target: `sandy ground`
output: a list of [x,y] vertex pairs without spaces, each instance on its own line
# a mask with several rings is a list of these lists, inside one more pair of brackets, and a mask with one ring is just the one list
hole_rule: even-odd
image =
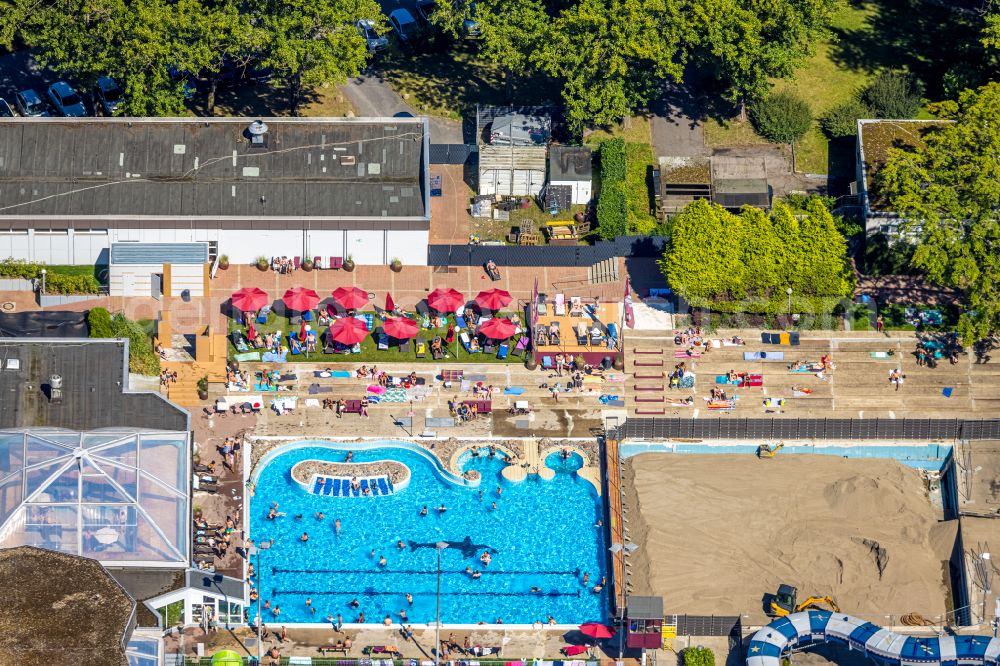
[[[626,511],[629,537],[641,547],[630,559],[633,593],[663,595],[667,612],[697,614],[747,614],[746,625],[764,622],[764,595],[786,582],[799,588],[799,601],[811,595],[833,595],[843,611],[885,623],[886,616],[917,612],[931,619],[945,612],[950,592],[946,572],[955,537],[954,523],[938,523],[939,511],[932,506],[918,472],[890,460],[852,460],[821,456],[786,456],[763,462],[751,456],[643,454],[625,462]],[[871,544],[886,550],[881,578]]]

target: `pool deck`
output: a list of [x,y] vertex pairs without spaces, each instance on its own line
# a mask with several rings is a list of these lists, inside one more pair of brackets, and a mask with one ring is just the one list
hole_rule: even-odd
[[[385,626],[373,624],[356,626],[346,625],[342,633],[336,633],[328,626],[304,628],[288,627],[288,641],[279,644],[272,634],[264,644],[265,651],[272,645],[278,645],[282,657],[297,656],[319,657],[319,646],[332,644],[350,637],[354,646],[348,652],[349,659],[363,657],[363,647],[373,645],[396,645],[401,651],[403,657],[424,660],[433,659],[433,647],[435,643],[435,629],[429,625],[412,625],[414,641],[404,641],[399,634],[400,625]],[[523,628],[519,626],[488,625],[472,627],[442,627],[440,634],[442,642],[450,637],[461,644],[467,636],[472,645],[502,646],[501,659],[512,660],[549,659],[564,659],[558,651],[567,644],[563,635],[577,629],[576,625],[561,625]],[[172,633],[164,638],[166,652],[180,652],[189,657],[196,656],[198,644],[202,644],[206,655],[222,649],[232,649],[246,656],[256,656],[256,643],[249,629],[234,627],[231,632],[222,628],[206,635],[200,628],[190,628],[181,633]],[[617,647],[612,638],[610,652],[593,649],[593,659],[601,661],[601,666],[613,666]],[[623,666],[638,666],[638,659],[623,659]],[[280,630],[280,625],[267,625],[269,631]]]

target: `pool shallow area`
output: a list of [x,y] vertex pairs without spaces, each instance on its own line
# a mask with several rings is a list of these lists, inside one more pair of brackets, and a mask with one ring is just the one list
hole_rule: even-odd
[[[449,543],[441,552],[441,620],[448,624],[492,623],[528,624],[553,618],[562,625],[606,620],[608,588],[596,594],[591,588],[607,574],[605,532],[596,525],[604,516],[594,485],[574,473],[584,464],[579,454],[546,456],[545,464],[556,473],[550,481],[531,473],[524,482],[510,483],[500,476],[505,463],[482,447],[477,457],[467,450],[457,458],[460,471],[478,471],[482,479],[478,488],[460,484],[431,460],[405,443],[382,442],[375,448],[356,449],[347,444],[305,442],[283,453],[270,454],[256,480],[256,493],[251,501],[250,532],[257,543],[274,538],[275,544],[262,554],[258,585],[263,599],[280,608],[279,618],[263,610],[265,623],[321,623],[342,614],[344,624],[356,622],[363,611],[367,623],[381,623],[387,614],[398,624],[405,608],[408,623],[434,622],[437,578],[437,542]],[[390,495],[348,497],[312,494],[291,478],[290,469],[303,460],[342,462],[350,448],[355,463],[395,460],[410,469],[410,482]],[[268,520],[270,502],[277,502],[284,516]],[[479,558],[487,549],[493,558],[487,567]],[[338,535],[333,524],[339,519],[341,527]],[[482,573],[476,579],[466,569]]]

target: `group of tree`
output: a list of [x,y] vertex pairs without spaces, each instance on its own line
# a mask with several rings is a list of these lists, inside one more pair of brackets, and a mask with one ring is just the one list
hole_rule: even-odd
[[837,229],[834,219],[822,200],[815,198],[806,202],[804,213],[796,214],[783,202],[776,202],[771,212],[745,206],[738,215],[704,200],[694,201],[674,218],[669,246],[660,264],[668,283],[682,297],[695,307],[707,307],[721,311],[775,314],[785,310],[790,287],[797,307],[819,309],[853,292],[853,277],[847,260],[845,239]]
[[[578,131],[588,124],[605,125],[647,105],[661,90],[664,81],[681,81],[683,73],[694,68],[715,80],[724,97],[741,106],[766,96],[772,78],[789,76],[827,29],[842,0],[479,0],[474,4],[481,31],[480,54],[503,70],[511,92],[513,80],[551,79],[558,83],[570,126]],[[19,41],[36,49],[42,63],[87,85],[99,76],[110,75],[123,81],[127,98],[122,112],[134,115],[167,115],[183,109],[183,86],[168,75],[167,69],[206,73],[208,78],[221,67],[223,57],[236,60],[252,55],[262,66],[272,68],[287,87],[293,109],[303,88],[322,83],[336,84],[357,73],[368,57],[364,42],[352,26],[357,18],[370,18],[385,29],[386,22],[374,0],[264,0],[252,3],[241,0],[0,0],[0,46]],[[433,21],[448,35],[461,36],[472,0],[438,1]]]
[[[481,28],[481,56],[501,67],[508,82],[513,78],[550,77],[561,83],[562,100],[570,126],[577,130],[589,124],[609,124],[648,104],[662,89],[664,81],[681,81],[685,71],[697,70],[714,80],[725,98],[740,106],[765,96],[772,78],[789,76],[810,53],[815,42],[828,32],[831,19],[843,0],[564,0],[477,0],[477,15]],[[434,20],[453,35],[459,35],[467,2],[458,0],[439,9]]]
[[225,0],[0,0],[0,46],[10,47],[15,41],[33,48],[39,63],[87,88],[102,76],[111,76],[122,84],[124,92],[120,113],[136,116],[164,116],[185,114],[185,85],[178,73],[202,79],[208,86],[210,108],[216,82],[223,67],[245,65],[252,60],[257,67],[273,70],[276,81],[286,87],[291,112],[295,113],[305,88],[326,83],[337,84],[358,73],[368,59],[366,44],[352,24],[359,18],[383,19],[375,0],[265,0],[255,3]]
[[1000,153],[1000,83],[991,83],[983,87],[963,92],[957,101],[938,104],[934,109],[938,116],[954,122],[937,124],[925,130],[922,146],[912,149],[893,149],[887,162],[876,174],[878,186],[890,202],[892,210],[902,216],[904,229],[915,241],[911,263],[935,283],[960,289],[965,294],[964,311],[959,321],[959,332],[967,343],[984,339],[1000,331]]

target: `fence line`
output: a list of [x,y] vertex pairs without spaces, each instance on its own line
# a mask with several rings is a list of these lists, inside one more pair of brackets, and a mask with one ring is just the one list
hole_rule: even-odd
[[619,439],[671,439],[684,438],[707,439],[834,439],[859,440],[872,439],[895,440],[975,440],[1000,439],[1000,419],[971,420],[923,419],[768,419],[760,418],[718,419],[629,418],[619,429]]

